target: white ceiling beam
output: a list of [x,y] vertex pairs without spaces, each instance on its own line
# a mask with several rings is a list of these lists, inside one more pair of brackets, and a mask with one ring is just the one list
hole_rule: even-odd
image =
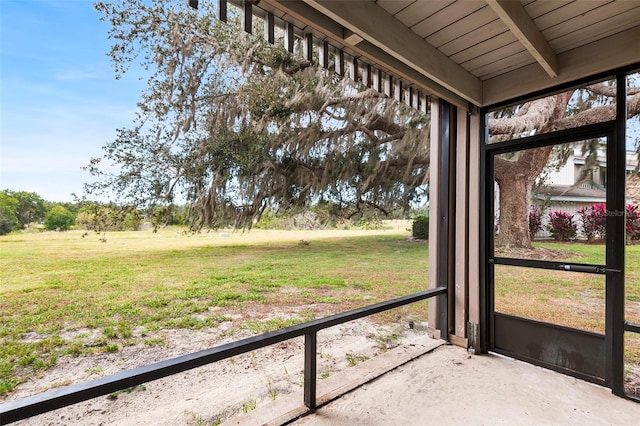
[[[382,7],[368,0],[335,1],[331,0],[303,0],[309,5],[377,47],[406,64],[448,90],[477,105],[482,105],[482,84],[480,80],[469,72],[451,60],[385,11]],[[280,3],[287,4],[286,0]]]
[[636,27],[588,44],[565,52],[558,55],[558,64],[561,71],[556,79],[550,79],[535,63],[492,78],[485,81],[483,86],[484,96],[484,105],[489,105],[501,102],[537,91],[554,87],[559,84],[566,83],[610,70],[627,66],[640,62],[640,27]]
[[486,0],[487,4],[497,13],[500,18],[542,67],[550,77],[554,78],[558,76],[558,67],[556,54],[519,1],[507,0]]

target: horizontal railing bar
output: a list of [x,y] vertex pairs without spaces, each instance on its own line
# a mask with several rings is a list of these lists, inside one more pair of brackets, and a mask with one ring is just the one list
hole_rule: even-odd
[[640,324],[635,323],[625,322],[624,326],[624,330],[627,331],[638,333],[640,333]]
[[0,424],[10,423],[97,397],[115,392],[242,354],[310,333],[385,311],[447,293],[445,286],[428,290],[367,306],[255,336],[152,364],[117,373],[109,376],[45,392],[13,401],[9,401],[0,405]]
[[527,267],[540,269],[559,270],[597,274],[605,274],[608,272],[621,272],[620,270],[610,269],[603,265],[595,265],[575,263],[571,263],[556,261],[551,261],[532,259],[526,259],[502,257],[495,257],[488,262],[498,265]]

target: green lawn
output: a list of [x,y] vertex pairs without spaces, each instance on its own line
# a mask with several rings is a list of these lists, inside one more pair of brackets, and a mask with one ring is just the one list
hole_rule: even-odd
[[[582,309],[599,315],[599,308],[604,312],[605,276],[573,272],[542,270],[496,265],[496,302],[502,309],[517,311],[521,316],[525,310],[532,310],[542,317],[534,319],[552,320],[553,306],[563,306],[570,309],[564,309],[557,321],[567,325],[600,331],[604,326],[604,317],[598,327],[591,327],[585,324],[580,325],[580,315],[584,321],[590,321],[579,312],[573,312],[574,317],[570,319],[566,317],[575,305],[583,305]],[[630,245],[626,247],[625,274],[626,320],[640,323],[640,245]],[[545,243],[535,243],[535,246],[563,253],[562,260],[579,263],[594,264],[604,264],[604,246],[575,243]],[[536,300],[543,302],[547,309],[540,310]]]
[[[605,277],[601,275],[495,265],[495,303],[497,311],[601,333],[605,332]],[[625,319],[631,322],[640,323],[640,245],[630,245],[626,247],[625,272]],[[604,245],[597,245],[574,243],[563,243],[541,242],[534,245],[566,254],[561,260],[579,263],[605,264]],[[640,335],[628,332],[625,337],[625,357],[627,362],[640,365]]]
[[[408,241],[405,228],[399,225],[393,231],[341,231],[285,232],[255,230],[248,233],[207,233],[192,235],[169,229],[158,233],[142,232],[109,233],[104,243],[97,234],[77,232],[8,235],[0,238],[0,395],[10,392],[17,384],[44,371],[65,356],[90,356],[95,353],[117,351],[128,345],[154,346],[163,344],[161,330],[206,328],[214,330],[221,322],[245,333],[255,334],[422,290],[427,287],[427,244]],[[604,328],[604,279],[600,276],[550,271],[498,266],[496,270],[496,307],[501,311],[597,331]],[[627,247],[626,272],[626,319],[640,323],[640,245]],[[602,246],[575,244],[539,244],[549,249],[565,252],[567,260],[601,263]],[[423,321],[426,309],[425,302],[375,317],[381,321],[396,320],[399,314]],[[640,338],[628,336],[626,354],[628,362],[640,364]],[[275,310],[277,315],[265,315],[266,310]]]
[[[2,273],[0,298],[0,394],[10,391],[20,382],[54,364],[61,356],[85,356],[102,351],[117,351],[124,345],[163,343],[154,332],[164,329],[216,327],[219,323],[232,321],[229,313],[242,313],[242,320],[233,325],[255,334],[425,289],[427,284],[427,247],[425,243],[408,242],[404,228],[393,231],[291,232],[253,231],[246,233],[184,235],[172,229],[158,233],[132,232],[107,234],[107,242],[101,242],[98,235],[78,232],[13,235],[0,238],[0,266]],[[280,317],[265,319],[262,305],[283,311]],[[424,316],[425,307],[423,303],[405,310]]]

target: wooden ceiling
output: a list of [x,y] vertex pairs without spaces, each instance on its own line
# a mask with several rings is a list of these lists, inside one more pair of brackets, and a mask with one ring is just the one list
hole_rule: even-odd
[[617,68],[640,63],[640,0],[455,0],[253,0],[254,5],[277,16],[284,21],[291,22],[303,31],[320,40],[328,40],[353,56],[397,76],[418,89],[460,105],[470,103],[477,106],[488,105]]

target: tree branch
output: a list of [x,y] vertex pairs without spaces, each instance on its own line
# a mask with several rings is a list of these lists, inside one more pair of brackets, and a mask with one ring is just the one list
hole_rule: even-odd
[[495,135],[516,134],[524,132],[531,129],[541,128],[548,122],[554,111],[556,103],[556,95],[531,102],[526,108],[523,107],[524,114],[506,118],[490,118],[488,125],[490,135]]
[[[596,94],[608,97],[617,97],[617,90],[615,86],[607,85],[603,83],[598,83],[586,87],[586,89]],[[640,93],[640,87],[628,87],[627,90],[627,95],[632,96]]]
[[[591,108],[572,116],[555,121],[549,128],[550,131],[554,131],[572,128],[600,122],[610,121],[616,119],[616,104],[608,105]],[[639,92],[627,100],[627,118],[631,118],[640,114],[640,92]]]

